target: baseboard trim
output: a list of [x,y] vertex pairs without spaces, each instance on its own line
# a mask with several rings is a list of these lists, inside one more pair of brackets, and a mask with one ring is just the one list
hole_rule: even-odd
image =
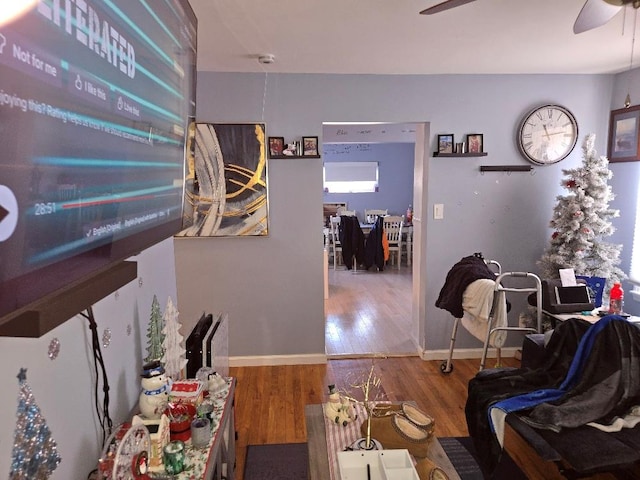
[[[474,348],[472,349],[454,349],[452,357],[454,359],[478,359],[482,358],[482,348]],[[420,357],[424,360],[446,360],[449,356],[449,349],[442,349],[440,350],[433,350],[423,351]],[[521,348],[515,347],[501,348],[501,357],[506,358],[516,357],[517,352]],[[496,349],[492,348],[488,350],[487,358],[497,358]]]
[[420,357],[421,353],[418,349],[414,352],[398,353],[360,353],[330,354],[326,355],[328,360],[341,360],[358,359],[369,358],[378,359],[393,358],[416,357]]
[[[307,354],[305,355],[278,355],[256,356],[241,356],[229,357],[229,367],[235,367],[265,366],[288,365],[319,364],[326,364],[329,358],[326,354]],[[480,359],[482,356],[482,348],[474,348],[472,349],[460,349],[454,350],[452,359]],[[443,349],[439,350],[434,350],[422,351],[419,355],[422,360],[447,360],[449,353],[449,349]],[[517,356],[520,348],[516,347],[501,348],[501,356],[504,358],[512,358]],[[342,356],[330,356],[330,358],[336,359],[343,358],[366,358],[369,356],[347,355]],[[487,358],[497,358],[496,350],[492,348],[488,351]],[[410,354],[398,355],[401,356],[414,356]]]
[[229,367],[235,367],[260,366],[291,365],[316,364],[327,364],[327,356],[324,354],[307,354],[305,355],[280,355],[258,356],[241,356],[229,357]]

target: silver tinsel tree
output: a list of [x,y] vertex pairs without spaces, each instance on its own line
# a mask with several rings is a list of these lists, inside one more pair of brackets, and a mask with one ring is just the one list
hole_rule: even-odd
[[598,155],[594,147],[595,134],[588,134],[583,143],[583,167],[562,170],[564,177],[560,184],[570,192],[566,195],[558,196],[550,226],[553,230],[550,244],[538,262],[543,278],[559,278],[559,269],[573,268],[577,275],[604,277],[609,288],[614,283],[627,277],[619,267],[622,245],[609,243],[604,240],[615,232],[611,219],[619,216],[619,210],[609,208],[609,202],[615,197],[607,181],[613,176],[608,166],[608,158]]
[[35,400],[30,387],[26,381],[26,369],[21,369],[18,375],[20,389],[12,455],[11,468],[9,475],[9,480],[44,480],[49,478],[60,462],[61,458],[57,451],[57,446],[55,441],[52,437],[48,426]]

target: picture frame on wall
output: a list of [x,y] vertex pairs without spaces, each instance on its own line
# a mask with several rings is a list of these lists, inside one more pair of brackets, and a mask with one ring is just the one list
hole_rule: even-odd
[[282,156],[285,146],[284,137],[269,137],[268,141],[269,145],[269,152],[270,156]]
[[318,136],[303,136],[302,139],[303,150],[302,151],[303,156],[318,156]]
[[609,132],[608,151],[608,158],[610,162],[621,162],[636,161],[640,160],[640,105],[611,111]]
[[483,134],[467,134],[467,152],[472,153],[483,153]]
[[437,138],[438,140],[438,153],[450,154],[454,153],[454,134],[439,134]]
[[[269,224],[267,160],[268,152],[265,146],[269,144],[264,123],[246,123],[238,124],[193,122],[187,150],[188,155],[183,206],[183,230],[177,233],[176,237],[217,237],[268,236]],[[208,175],[197,175],[205,171]]]

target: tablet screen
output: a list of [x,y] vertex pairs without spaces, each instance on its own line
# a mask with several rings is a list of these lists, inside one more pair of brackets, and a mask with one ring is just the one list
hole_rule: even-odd
[[588,286],[584,285],[576,285],[578,286],[559,287],[555,287],[557,304],[578,304],[591,303]]

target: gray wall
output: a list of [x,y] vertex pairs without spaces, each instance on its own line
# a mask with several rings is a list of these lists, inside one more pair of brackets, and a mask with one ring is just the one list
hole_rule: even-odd
[[[479,173],[479,165],[527,164],[516,149],[515,133],[522,116],[533,107],[547,102],[560,103],[571,110],[579,121],[580,135],[596,133],[596,148],[604,153],[614,77],[610,75],[454,75],[408,76],[269,74],[265,93],[265,75],[200,72],[198,80],[198,116],[200,121],[266,121],[268,134],[293,139],[308,135],[321,135],[323,122],[430,122],[431,141],[440,133],[454,133],[458,139],[469,133],[484,133],[485,158],[433,158],[429,160],[428,207],[423,221],[427,295],[422,344],[428,350],[447,348],[452,321],[448,313],[433,306],[449,268],[463,256],[478,251],[501,262],[506,270],[536,270],[535,261],[540,257],[551,233],[548,227],[556,196],[561,193],[561,170],[581,164],[581,151],[579,147],[561,164],[537,168],[531,173]],[[269,163],[269,188],[271,219],[270,237],[257,239],[194,239],[176,243],[178,294],[181,311],[194,319],[204,309],[228,311],[230,316],[230,356],[306,354],[324,354],[321,239],[315,232],[321,216],[321,160],[300,163],[289,160],[276,160]],[[444,203],[445,220],[433,221],[430,215],[434,203]],[[457,346],[478,347],[478,341],[461,331]],[[284,251],[286,243],[294,245],[293,251]],[[244,261],[253,266],[249,276]],[[250,299],[257,295],[258,305]]]
[[390,215],[405,215],[408,207],[413,201],[414,155],[415,143],[367,143],[363,144],[323,144],[323,162],[356,162],[361,161],[378,162],[379,188],[377,192],[350,194],[324,193],[323,202],[347,202],[348,210],[356,210],[360,220],[364,220],[364,209],[388,209]]
[[175,238],[178,299],[185,332],[194,324],[203,311],[229,313],[229,350],[231,356],[262,356],[324,353],[323,274],[322,190],[322,159],[275,159],[268,163],[269,236],[248,238]]
[[[423,321],[427,348],[446,348],[452,323],[447,313],[432,307],[449,267],[462,256],[479,250],[502,261],[507,269],[532,269],[551,233],[547,226],[560,187],[561,169],[581,164],[580,148],[558,166],[536,168],[535,174],[479,174],[480,164],[524,164],[513,139],[518,121],[527,109],[544,102],[559,102],[572,110],[580,124],[580,133],[596,132],[598,151],[605,154],[609,112],[622,104],[630,82],[632,102],[640,104],[640,74],[634,69],[631,83],[625,74],[617,76],[396,76],[270,75],[263,119],[262,108],[263,76],[203,73],[199,77],[199,112],[201,120],[232,121],[266,120],[269,133],[290,138],[321,134],[323,121],[430,121],[432,140],[439,133],[484,133],[487,158],[435,158],[430,160],[429,203],[445,203],[445,219],[437,222],[427,217],[423,245],[429,295]],[[324,322],[322,292],[322,238],[316,227],[321,221],[322,185],[321,159],[269,161],[271,236],[257,239],[184,239],[165,242],[138,255],[140,283],[134,281],[95,305],[100,335],[108,327],[112,335],[111,345],[103,350],[111,387],[111,415],[115,423],[125,421],[140,392],[139,369],[145,352],[147,327],[154,293],[163,306],[168,296],[176,297],[176,277],[179,283],[178,307],[185,332],[203,310],[229,311],[231,323],[230,355],[324,354]],[[17,372],[24,367],[36,401],[57,442],[62,462],[51,479],[84,480],[99,455],[99,438],[92,399],[93,375],[86,320],[77,316],[38,339],[0,338],[0,377],[4,382],[0,401],[0,472],[9,472],[18,398]],[[640,162],[612,164],[615,205],[622,210],[616,240],[628,246],[632,240]],[[52,362],[47,355],[49,343],[56,337],[61,342],[60,356]],[[478,342],[460,333],[458,345],[478,347]],[[627,296],[627,309],[639,315],[638,305]],[[630,248],[623,249],[624,270],[628,268]],[[174,272],[174,253],[179,264]]]
[[[0,465],[0,475],[7,476],[10,470],[19,390],[16,376],[21,368],[27,368],[27,382],[55,441],[62,461],[52,476],[52,480],[84,480],[96,466],[101,452],[102,436],[96,417],[93,393],[95,376],[88,321],[78,315],[37,339],[0,338],[0,378],[4,384],[0,391]],[[110,388],[110,414],[115,426],[130,419],[129,413],[137,404],[140,391],[140,373],[143,359],[146,355],[147,331],[153,297],[157,296],[163,312],[169,295],[175,303],[176,295],[173,240],[169,239],[145,251],[134,258],[138,263],[138,281],[131,282],[97,303],[94,309],[100,342],[106,329],[111,332],[111,343],[102,351]],[[60,353],[54,361],[48,358],[49,343],[56,338],[60,344]],[[102,404],[102,384],[99,390],[99,403]]]

